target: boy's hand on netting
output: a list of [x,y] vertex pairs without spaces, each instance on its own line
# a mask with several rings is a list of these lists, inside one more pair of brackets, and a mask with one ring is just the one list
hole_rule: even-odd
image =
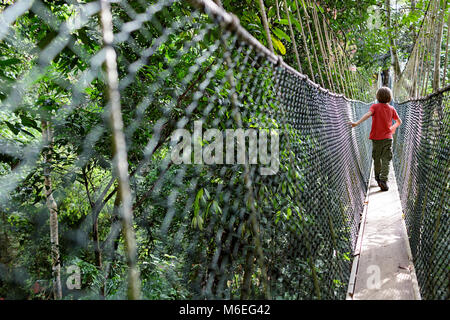
[[350,124],[352,128],[357,126],[359,124],[356,122],[349,122],[349,124]]

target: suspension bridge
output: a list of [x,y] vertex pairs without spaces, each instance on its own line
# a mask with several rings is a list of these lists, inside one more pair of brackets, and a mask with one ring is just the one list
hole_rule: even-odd
[[[129,2],[94,1],[83,4],[68,0],[55,15],[42,1],[17,1],[0,14],[0,51],[8,58],[0,61],[2,76],[8,79],[0,90],[1,120],[16,136],[2,134],[0,142],[1,161],[9,166],[0,175],[0,213],[16,227],[26,213],[37,218],[36,226],[49,225],[53,297],[89,295],[86,290],[72,291],[63,288],[68,265],[87,266],[79,260],[94,251],[95,274],[101,273],[97,292],[104,296],[113,290],[112,275],[121,263],[118,252],[122,252],[126,283],[119,298],[151,298],[162,286],[180,299],[449,299],[448,247],[449,229],[449,93],[446,52],[443,78],[432,73],[434,65],[443,63],[433,56],[433,44],[425,36],[443,27],[435,19],[443,10],[435,0],[431,0],[412,51],[401,77],[393,80],[394,106],[403,122],[393,138],[393,158],[388,192],[380,192],[373,177],[369,120],[354,129],[348,124],[364,115],[374,101],[369,85],[362,83],[339,39],[312,1],[280,1],[278,8],[285,9],[295,60],[287,62],[274,52],[277,42],[271,38],[263,0],[258,2],[267,38],[266,47],[239,24],[239,18],[225,11],[219,1],[206,0]],[[268,150],[266,157],[244,153],[245,160],[216,158],[213,164],[206,163],[206,151],[217,158],[225,130],[242,130],[248,133],[256,129],[256,138],[271,136],[275,139],[258,144],[258,151]],[[193,132],[192,141],[201,141],[200,158],[183,157],[179,163],[170,154],[180,144],[173,131]],[[30,271],[20,270],[8,274],[12,265],[0,260],[0,287],[31,280]],[[276,159],[276,174],[260,174],[270,164],[266,158]],[[31,38],[44,24],[49,27],[37,42]],[[83,194],[86,201],[71,203],[74,194]],[[428,92],[429,80],[441,87]],[[36,243],[40,236],[36,229],[31,235]],[[204,131],[195,133],[198,120]],[[298,17],[298,27],[290,17]],[[140,281],[144,277],[157,280]]]

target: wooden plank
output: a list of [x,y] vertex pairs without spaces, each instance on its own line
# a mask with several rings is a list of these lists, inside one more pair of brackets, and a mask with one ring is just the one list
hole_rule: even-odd
[[365,224],[364,226],[355,279],[353,299],[358,300],[386,299],[391,300],[411,300],[420,299],[420,295],[409,246],[406,228],[402,215],[402,209],[392,164],[388,182],[390,190],[382,193],[372,175],[369,191],[369,199]]

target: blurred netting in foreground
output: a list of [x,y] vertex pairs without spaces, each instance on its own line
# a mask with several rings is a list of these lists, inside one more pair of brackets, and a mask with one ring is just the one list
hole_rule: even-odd
[[[0,164],[0,208],[2,235],[0,270],[0,297],[21,299],[32,289],[35,297],[50,298],[59,263],[63,298],[127,298],[127,269],[137,264],[141,296],[148,299],[229,298],[335,299],[345,297],[369,174],[371,148],[367,138],[371,123],[367,122],[352,131],[347,122],[359,118],[368,110],[368,105],[331,94],[289,68],[231,23],[230,16],[192,7],[185,1],[118,1],[105,9],[98,0],[85,4],[69,1],[19,1],[3,10],[0,19],[0,100]],[[175,129],[183,128],[195,134],[194,121],[202,121],[202,130],[218,129],[217,142],[226,129],[255,129],[260,136],[279,137],[279,150],[274,149],[276,140],[268,139],[269,158],[275,159],[276,174],[263,176],[259,169],[271,166],[258,157],[258,164],[238,162],[218,164],[175,164],[170,154],[178,141],[170,139]],[[123,120],[126,145],[131,204],[119,187],[116,167],[124,168],[111,141],[110,119],[113,105],[119,101]],[[114,35],[112,46],[116,54],[120,100],[114,102],[114,73],[103,66],[108,55],[104,42],[107,25],[99,20],[102,10],[111,11]],[[135,254],[124,236],[125,228],[121,223],[126,214],[127,204],[131,206],[137,248]],[[66,286],[67,268],[74,265],[81,269],[81,290],[71,290]],[[49,208],[59,217],[59,244],[50,244]],[[59,256],[52,270],[51,251],[58,249]],[[212,145],[211,137],[203,137],[203,149]]]
[[422,298],[427,299],[446,299],[450,298],[449,275],[449,268],[450,264],[449,251],[450,227],[449,228],[450,198],[449,152],[450,144],[450,86],[440,92],[425,99],[412,100],[396,105],[399,116],[403,121],[394,140],[394,165],[413,257]]

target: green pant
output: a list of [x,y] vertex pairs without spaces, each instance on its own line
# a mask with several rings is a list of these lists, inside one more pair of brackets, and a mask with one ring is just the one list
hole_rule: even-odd
[[378,177],[382,181],[387,181],[389,172],[389,164],[392,157],[392,139],[385,139],[381,140],[372,140],[373,147],[372,156],[374,160],[374,165],[375,177]]

